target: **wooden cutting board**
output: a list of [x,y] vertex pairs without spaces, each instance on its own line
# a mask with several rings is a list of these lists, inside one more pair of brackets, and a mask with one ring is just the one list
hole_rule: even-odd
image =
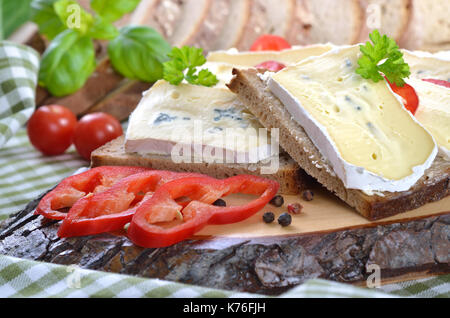
[[[286,211],[285,207],[277,208],[268,206],[249,219],[233,225],[207,226],[197,236],[167,248],[145,249],[136,246],[122,233],[115,233],[76,238],[59,239],[56,234],[60,223],[32,214],[40,198],[33,201],[23,210],[11,217],[0,229],[0,254],[65,265],[76,264],[84,268],[162,279],[215,288],[275,295],[312,278],[319,278],[365,286],[372,276],[372,266],[377,266],[380,284],[421,278],[450,272],[450,197],[426,205],[419,209],[376,222],[369,222],[326,191],[314,188],[314,201],[307,202],[296,196],[285,196],[285,204],[299,201],[304,207],[302,213],[293,217],[291,225],[283,228],[275,222],[267,225],[262,220],[262,214],[266,211],[272,211],[277,215]],[[232,205],[248,202],[249,196],[235,195],[226,198],[227,204]]]

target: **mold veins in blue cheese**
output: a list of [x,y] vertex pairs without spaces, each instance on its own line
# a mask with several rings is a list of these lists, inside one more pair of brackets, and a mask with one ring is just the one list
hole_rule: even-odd
[[393,93],[386,81],[375,82],[364,79],[355,73],[360,55],[359,46],[347,46],[335,49],[318,57],[311,57],[272,75],[268,81],[269,88],[282,102],[295,120],[303,127],[310,138],[322,154],[331,164],[336,174],[347,188],[374,191],[400,192],[410,189],[431,165],[437,153],[437,146],[433,138],[404,107],[399,97]]

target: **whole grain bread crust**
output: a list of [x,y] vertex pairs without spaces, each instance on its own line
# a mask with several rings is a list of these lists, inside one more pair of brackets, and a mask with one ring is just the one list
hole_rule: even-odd
[[439,200],[450,194],[450,162],[438,156],[435,161],[420,180],[408,191],[400,192],[385,192],[371,195],[359,190],[345,188],[344,184],[334,173],[332,168],[313,143],[301,126],[293,120],[279,99],[275,97],[267,87],[266,83],[259,77],[256,69],[243,70],[233,69],[235,77],[228,86],[232,91],[236,93],[244,104],[260,121],[267,129],[279,128],[280,140],[280,145],[299,165],[303,169],[325,187],[369,220],[380,219],[417,208],[427,203]]
[[257,175],[277,181],[280,185],[279,193],[295,195],[300,193],[311,185],[312,179],[285,153],[280,154],[279,163],[279,168],[275,174],[261,174],[260,169],[262,165],[252,164],[196,163],[176,163],[171,160],[170,156],[149,154],[147,155],[142,155],[135,153],[126,153],[124,147],[124,136],[121,136],[94,151],[91,156],[91,167],[106,166],[140,166],[147,167],[159,170],[167,170],[179,172],[195,172],[204,174],[221,179],[243,174]]

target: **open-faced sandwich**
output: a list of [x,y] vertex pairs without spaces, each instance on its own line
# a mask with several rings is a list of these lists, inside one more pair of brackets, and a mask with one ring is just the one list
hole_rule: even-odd
[[[375,45],[339,47],[320,56],[304,60],[277,73],[261,73],[255,70],[235,70],[236,77],[229,86],[266,128],[280,128],[280,144],[305,171],[367,218],[377,219],[416,208],[426,203],[441,199],[449,194],[449,181],[450,163],[448,158],[449,140],[449,90],[447,81],[449,62],[430,55],[426,56],[405,52],[405,61],[411,64],[411,77],[404,84],[401,74],[409,75],[409,66],[401,60],[401,52],[394,53],[387,38],[374,34],[372,38]],[[388,78],[383,78],[380,71]]]

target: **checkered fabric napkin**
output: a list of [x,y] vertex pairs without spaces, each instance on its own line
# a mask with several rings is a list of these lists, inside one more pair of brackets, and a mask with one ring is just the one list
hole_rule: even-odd
[[39,54],[32,49],[26,46],[16,44],[8,41],[0,42],[0,147],[17,132],[20,127],[27,121],[33,112],[35,105],[35,90],[37,83],[37,76],[39,65]]
[[[22,298],[27,297],[59,297],[75,298],[98,297],[109,298],[113,297],[122,298],[141,298],[145,297],[172,298],[267,298],[268,296],[246,293],[240,293],[188,285],[153,279],[149,279],[82,269],[76,266],[66,266],[43,263],[4,256],[0,256],[0,297]],[[369,298],[379,297],[386,298],[394,296],[371,290],[320,280],[313,280],[296,288],[280,296],[289,298],[308,297],[362,297]]]

